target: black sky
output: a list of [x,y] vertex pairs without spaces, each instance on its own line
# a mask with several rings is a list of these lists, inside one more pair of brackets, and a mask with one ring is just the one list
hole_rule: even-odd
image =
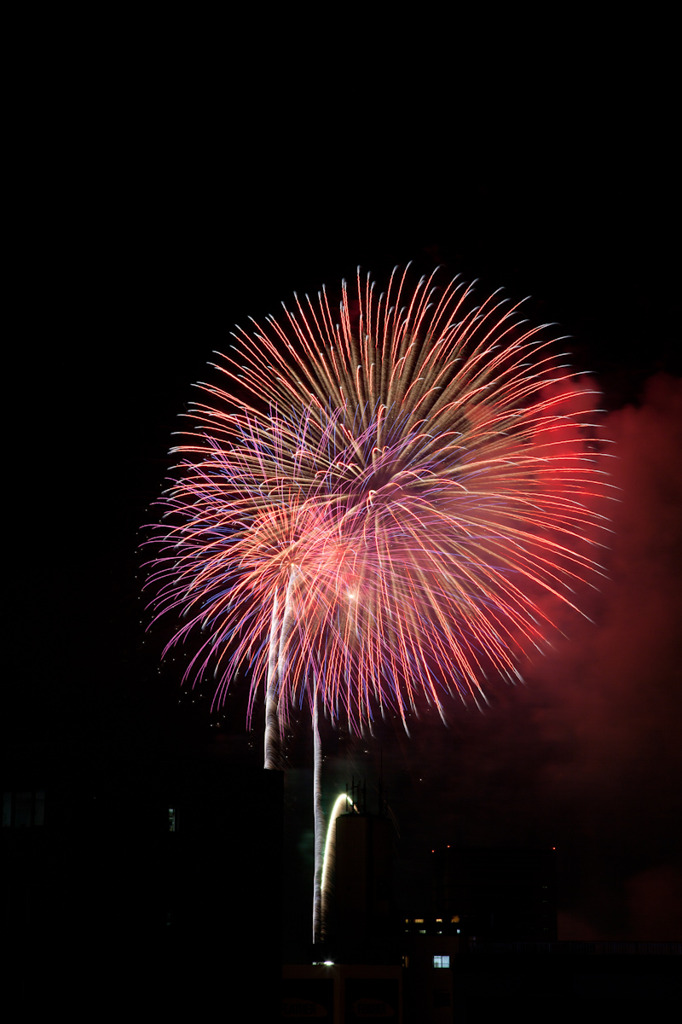
[[[546,57],[519,82],[511,59],[491,92],[489,65],[474,79],[425,65],[415,77],[395,55],[390,78],[365,85],[341,61],[321,76],[321,57],[299,53],[294,75],[284,65],[258,90],[258,62],[244,76],[227,59],[190,63],[135,46],[97,70],[95,58],[58,70],[56,90],[43,81],[27,99],[16,154],[16,365],[9,377],[12,522],[7,538],[13,611],[2,731],[8,741],[37,741],[102,759],[161,743],[167,727],[210,737],[215,732],[207,704],[181,703],[172,666],[157,672],[161,640],[145,633],[137,534],[168,470],[170,437],[214,351],[227,345],[232,324],[278,312],[280,301],[353,275],[358,264],[379,278],[408,259],[425,270],[437,264],[529,300],[530,316],[555,321],[571,339],[576,368],[590,370],[604,393],[604,429],[616,442],[615,482],[622,488],[606,585],[593,607],[594,625],[577,623],[553,656],[529,668],[523,688],[490,687],[491,709],[485,716],[453,706],[448,729],[425,718],[408,739],[387,729],[374,745],[330,741],[329,791],[353,771],[376,781],[380,772],[414,866],[435,842],[558,844],[563,860],[562,937],[681,938],[682,870],[680,746],[681,415],[678,264],[679,208],[665,72],[644,78],[623,54],[600,64],[591,46]],[[305,744],[292,745],[293,777],[309,769]],[[241,733],[241,712],[232,712],[227,731]]]

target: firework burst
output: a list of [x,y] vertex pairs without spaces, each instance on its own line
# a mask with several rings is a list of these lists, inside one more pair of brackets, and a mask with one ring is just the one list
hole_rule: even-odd
[[241,666],[249,669],[251,681],[250,717],[260,692],[284,722],[290,708],[318,699],[327,714],[361,732],[379,709],[392,708],[404,722],[423,700],[442,711],[449,693],[479,702],[490,674],[517,679],[519,657],[553,635],[553,607],[576,607],[576,584],[599,573],[595,528],[607,526],[594,506],[606,486],[590,418],[593,393],[578,385],[547,325],[533,326],[498,292],[476,305],[471,287],[457,279],[438,289],[434,273],[409,290],[405,272],[394,272],[384,294],[359,275],[353,295],[344,283],[336,316],[324,289],[317,299],[296,300],[281,316],[236,332],[229,354],[219,359],[220,383],[198,385],[203,395],[190,412],[193,427],[175,450],[181,459],[164,501],[166,515],[152,538],[160,550],[149,579],[156,615],[176,613],[184,619],[171,644],[199,631],[204,635],[186,673],[198,679],[213,667],[218,702]]

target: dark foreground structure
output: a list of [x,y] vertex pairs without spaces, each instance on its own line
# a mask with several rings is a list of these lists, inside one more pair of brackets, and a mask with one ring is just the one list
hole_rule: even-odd
[[682,944],[666,943],[555,943],[551,945],[468,946],[457,950],[453,944],[425,940],[412,942],[403,966],[342,964],[292,965],[284,967],[280,1021],[299,1024],[312,1019],[330,1024],[347,1024],[375,1019],[390,1020],[397,1024],[495,1024],[501,1020],[518,1019],[527,1024],[570,1024],[610,1020],[651,1019],[651,1015],[676,1014],[682,1005]]
[[398,1024],[484,1024],[517,1015],[525,1024],[602,1021],[641,1012],[643,1020],[681,1000],[682,944],[557,943],[552,858],[543,852],[449,850],[435,853],[424,872],[423,906],[405,909],[393,883],[394,837],[391,825],[383,815],[352,814],[338,820],[334,895],[327,946],[282,966],[283,934],[280,911],[282,892],[283,776],[258,768],[233,770],[232,752],[218,744],[213,749],[183,747],[164,756],[83,760],[82,754],[54,756],[47,747],[13,752],[4,769],[2,831],[2,925],[5,948],[3,1007],[25,1015],[68,1013],[70,1020],[99,1019],[104,1016],[169,1013],[202,1019],[332,1024],[385,1020]]
[[123,758],[108,766],[53,756],[45,747],[11,758],[3,780],[3,860],[2,927],[9,958],[5,958],[5,1003],[34,1014],[35,1010],[68,1011],[71,1019],[99,1019],[103,1012],[189,1012],[194,1020],[220,1006],[226,1020],[248,1002],[255,1020],[275,1020],[279,1014],[280,914],[282,843],[282,773],[256,769],[233,772],[223,750],[184,751],[144,762]]
[[639,1011],[644,1019],[679,1002],[682,995],[682,943],[574,943],[557,941],[555,863],[553,850],[435,849],[424,869],[423,893],[407,911],[394,888],[392,827],[385,816],[353,813],[337,820],[336,874],[327,945],[311,955],[319,962],[284,966],[280,1021],[292,1024],[313,1020],[335,1024],[380,1020],[403,1024],[494,1024],[515,1017],[527,1024],[570,1024],[629,1018]]

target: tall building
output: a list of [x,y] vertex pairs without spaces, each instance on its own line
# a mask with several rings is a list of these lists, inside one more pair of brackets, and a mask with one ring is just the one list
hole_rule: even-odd
[[335,958],[347,963],[361,963],[388,964],[398,959],[395,898],[393,888],[393,875],[395,835],[393,824],[387,817],[365,813],[350,813],[340,817],[336,824],[336,850],[332,912],[330,924],[330,945]]

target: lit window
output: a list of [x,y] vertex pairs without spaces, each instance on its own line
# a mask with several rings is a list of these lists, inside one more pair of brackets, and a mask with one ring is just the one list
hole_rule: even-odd
[[446,954],[440,955],[433,955],[433,968],[450,968],[450,956]]

